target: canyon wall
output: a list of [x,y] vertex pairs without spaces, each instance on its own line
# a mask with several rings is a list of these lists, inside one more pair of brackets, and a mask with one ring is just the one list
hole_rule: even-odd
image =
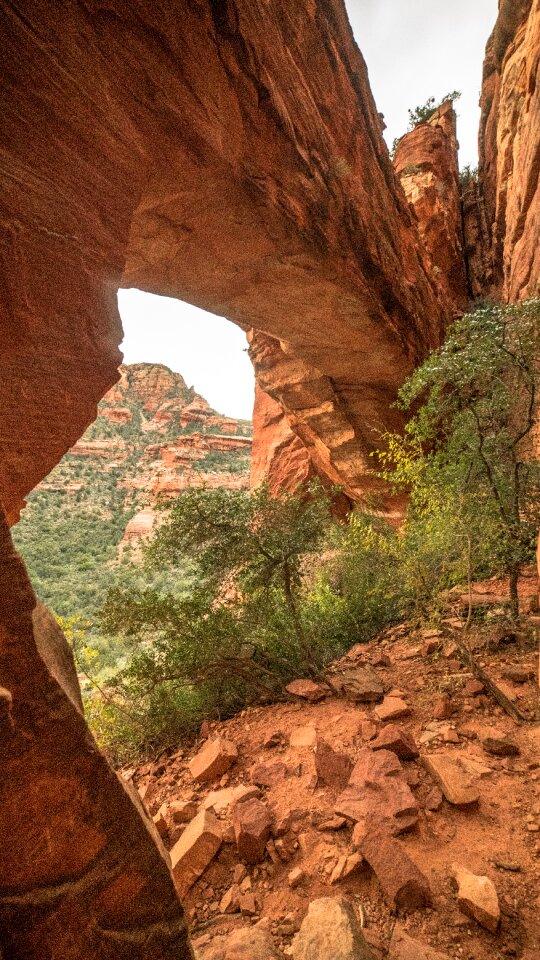
[[[181,19],[173,0],[152,7],[143,0],[96,9],[91,4],[68,2],[61,25],[55,25],[45,0],[21,0],[7,5],[2,27],[7,69],[2,92],[2,120],[8,177],[2,200],[4,285],[3,292],[5,382],[20,385],[3,398],[0,426],[0,487],[7,512],[14,517],[24,495],[47,473],[95,417],[96,403],[116,379],[121,335],[115,299],[117,285],[132,285],[187,300],[285,342],[290,356],[326,377],[338,415],[321,419],[318,440],[332,460],[331,446],[344,421],[358,453],[354,487],[359,494],[366,479],[366,459],[401,380],[430,346],[438,342],[448,315],[427,272],[414,221],[391,167],[363,60],[355,45],[341,0],[293,5],[284,0],[188,4]],[[303,395],[293,411],[301,420]]]
[[[14,551],[4,519],[0,516],[0,549],[3,597],[0,612],[0,748],[3,772],[0,788],[0,823],[2,834],[2,868],[0,884],[0,942],[3,956],[11,960],[100,958],[110,960],[191,958],[185,919],[169,878],[168,857],[149,819],[135,807],[125,785],[110,768],[91,737],[65,675],[66,689],[62,685],[62,670],[53,665],[43,646],[48,642],[39,618],[32,614],[36,601],[22,563]],[[55,641],[55,658],[60,654]]]
[[[97,403],[118,378],[120,327],[115,294],[121,283],[188,300],[258,332],[261,346],[251,345],[259,382],[329,478],[339,479],[352,499],[374,488],[369,456],[382,431],[401,424],[392,404],[401,381],[440,338],[456,307],[432,272],[438,242],[428,251],[428,226],[418,205],[411,210],[384,145],[364,61],[353,40],[342,0],[201,0],[184,4],[180,18],[176,0],[95,3],[67,0],[58,18],[47,0],[14,0],[3,4],[1,117],[4,187],[0,203],[2,226],[2,377],[0,387],[0,497],[10,521],[15,519],[24,497],[53,467],[95,418]],[[37,651],[32,616],[35,600],[2,518],[0,556],[4,602],[0,614],[0,646],[3,870],[0,880],[0,945],[10,960],[73,960],[84,957],[190,958],[186,929],[166,862],[143,819],[95,747],[78,710]],[[538,57],[538,3],[502,0],[500,20],[488,51],[483,98],[481,181],[495,273],[509,298],[534,291],[538,278]]]
[[540,0],[500,0],[498,20],[487,45],[481,96],[480,151],[480,185],[490,237],[490,249],[495,291],[510,301],[536,296],[540,293]]
[[427,122],[418,125],[399,140],[394,157],[394,167],[417,219],[420,238],[429,261],[431,273],[443,302],[452,304],[455,310],[466,308],[468,293],[463,244],[463,228],[459,178],[456,116],[451,100],[437,108]]
[[[4,4],[1,28],[5,67],[1,95],[4,189],[1,197],[3,342],[0,417],[0,497],[12,522],[26,494],[43,479],[95,418],[97,403],[118,378],[120,327],[115,292],[122,283],[184,299],[274,337],[325,394],[326,412],[309,423],[322,454],[330,463],[340,431],[357,465],[349,486],[361,492],[378,426],[398,422],[389,409],[401,379],[441,336],[447,316],[425,266],[415,224],[388,158],[362,58],[355,45],[341,0],[292,4],[285,0],[185,4],[180,18],[176,1],[97,4],[68,0],[57,18],[46,0],[17,0]],[[73,960],[80,957],[190,958],[182,912],[167,868],[145,823],[97,751],[77,710],[37,654],[30,615],[35,601],[4,529],[0,565],[7,602],[2,607],[1,674],[8,725],[15,736],[2,738],[4,772],[0,813],[4,868],[0,882],[1,946],[12,960]],[[292,417],[314,404],[308,388],[286,394]]]

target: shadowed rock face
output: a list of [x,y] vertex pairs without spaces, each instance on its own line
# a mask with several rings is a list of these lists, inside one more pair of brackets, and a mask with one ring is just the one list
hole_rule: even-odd
[[487,45],[481,97],[480,150],[480,178],[487,218],[491,231],[491,251],[496,284],[505,299],[511,301],[539,295],[540,288],[540,62],[538,54],[540,46],[540,0],[500,0],[498,20]]
[[[9,531],[1,519],[0,540],[3,600],[0,609],[0,674],[3,687],[11,693],[11,710],[3,710],[0,719],[1,782],[0,789],[0,826],[2,838],[2,868],[0,880],[0,943],[5,957],[16,960],[44,957],[54,960],[97,957],[154,960],[191,957],[183,913],[170,880],[166,854],[149,820],[135,809],[123,783],[108,766],[89,733],[80,710],[60,684],[63,671],[57,665],[52,674],[36,649],[36,633],[43,629],[41,612],[32,620],[35,600],[22,563],[12,549]],[[56,661],[61,653],[56,642]]]
[[467,302],[467,285],[463,247],[463,233],[458,168],[456,129],[456,114],[449,100],[438,108],[427,122],[418,125],[399,140],[394,159],[394,167],[417,218],[420,236],[427,256],[431,262],[431,274],[444,302],[463,310]]
[[46,474],[94,417],[96,403],[117,377],[121,331],[114,297],[119,284],[134,285],[189,301],[283,340],[290,355],[328,379],[358,449],[357,488],[365,481],[365,460],[401,380],[440,337],[446,316],[425,269],[415,225],[393,172],[368,84],[366,66],[355,45],[341,0],[292,4],[284,0],[185,4],[180,18],[176,2],[121,4],[69,3],[60,25],[44,1],[10,3],[3,19],[3,46],[8,64],[2,94],[3,143],[9,143],[7,187],[2,197],[2,220],[7,227],[3,250],[5,276],[3,360],[7,382],[20,385],[2,400],[0,485],[6,509],[13,516],[24,495]]
[[[401,381],[440,338],[452,311],[432,277],[433,252],[423,249],[416,222],[389,161],[362,57],[353,41],[342,0],[186,0],[180,14],[177,0],[96,3],[67,0],[60,16],[48,0],[15,0],[4,4],[1,27],[4,68],[0,110],[5,178],[0,207],[2,226],[2,376],[0,384],[0,498],[12,522],[26,493],[49,472],[95,417],[97,402],[118,378],[120,326],[115,293],[122,283],[187,300],[256,331],[251,348],[259,382],[326,477],[340,481],[352,499],[373,488],[368,456],[383,429],[400,426],[392,404]],[[9,960],[75,960],[81,958],[191,958],[184,921],[167,866],[147,825],[96,748],[77,709],[37,653],[32,623],[35,600],[2,518],[0,556],[4,600],[0,610],[0,684],[8,691],[2,700],[0,832],[4,843],[0,884],[0,944]],[[485,203],[497,225],[494,255],[510,297],[532,288],[538,206],[533,188],[538,132],[534,123],[533,34],[538,4],[502,2],[501,26],[489,49],[484,98]],[[504,110],[511,106],[512,64],[516,64],[523,98],[512,115],[522,131],[512,141],[513,176],[503,206],[502,187],[508,163]]]
[[280,490],[295,490],[299,484],[309,482],[313,477],[313,467],[307,448],[291,429],[279,403],[256,384],[253,417],[255,443],[252,452],[250,483],[253,488],[258,487],[262,482],[266,482],[272,492]]

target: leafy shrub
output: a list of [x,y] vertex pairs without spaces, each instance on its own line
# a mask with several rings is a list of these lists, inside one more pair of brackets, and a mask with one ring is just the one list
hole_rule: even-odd
[[467,164],[459,171],[459,180],[460,184],[463,189],[467,188],[472,183],[477,183],[479,176],[479,167],[473,167],[469,164]]
[[409,121],[409,130],[413,129],[420,124],[427,122],[440,107],[445,103],[449,101],[454,102],[461,97],[460,91],[453,91],[443,96],[437,103],[434,96],[429,97],[423,104],[417,106],[413,109],[408,109]]
[[337,648],[318,632],[318,621],[306,607],[301,572],[303,559],[320,548],[329,520],[329,500],[320,487],[312,486],[307,494],[285,494],[274,499],[263,486],[258,491],[190,490],[164,508],[167,516],[148,547],[146,560],[149,571],[170,569],[190,558],[196,572],[188,589],[181,593],[153,588],[123,588],[112,590],[102,612],[101,629],[108,634],[121,635],[130,649],[129,663],[109,684],[113,697],[125,710],[136,711],[138,729],[131,734],[143,745],[163,743],[190,729],[205,716],[229,715],[251,701],[279,696],[285,683],[302,673],[318,678]]
[[419,555],[428,550],[441,553],[438,581],[496,573],[509,576],[512,614],[519,615],[518,582],[522,565],[532,560],[540,516],[540,467],[532,458],[532,433],[535,422],[540,356],[540,300],[533,300],[512,306],[484,304],[454,323],[442,347],[433,353],[405,384],[400,393],[400,405],[407,410],[421,404],[406,426],[404,435],[386,434],[387,450],[379,454],[383,476],[397,489],[410,491],[410,504],[403,532],[404,544],[415,532]]
[[[409,132],[419,125],[428,122],[436,111],[445,103],[448,101],[454,102],[461,97],[461,91],[453,91],[443,96],[438,102],[433,95],[427,99],[423,104],[418,105],[413,109],[408,109],[409,122],[407,130]],[[396,137],[393,141],[390,151],[391,158],[393,158],[402,137]]]

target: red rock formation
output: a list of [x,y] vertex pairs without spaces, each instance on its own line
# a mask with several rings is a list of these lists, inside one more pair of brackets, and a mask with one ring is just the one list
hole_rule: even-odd
[[453,308],[464,309],[467,301],[467,284],[463,248],[463,235],[456,133],[456,115],[450,100],[437,109],[429,120],[417,126],[399,140],[394,158],[394,167],[418,221],[420,236],[431,262],[432,275],[443,298]]
[[[275,465],[254,438],[258,448],[256,463],[268,464],[268,477],[274,477],[274,485],[289,473],[288,487],[293,488],[305,476],[317,474],[327,482],[341,486],[348,500],[360,500],[367,495],[384,495],[385,487],[375,475],[372,462],[364,452],[358,437],[351,425],[347,408],[336,390],[332,379],[294,357],[286,343],[258,332],[251,332],[249,352],[260,388],[278,403],[283,412],[283,419],[274,416],[265,431],[265,442],[269,449],[275,445],[279,456]],[[386,425],[398,429],[401,419],[394,409],[389,409],[386,414]],[[311,466],[309,470],[300,447],[292,441],[295,435],[307,450]],[[372,421],[370,428],[375,446],[380,444],[380,432]],[[295,481],[290,468],[294,460],[302,474]],[[397,506],[387,504],[387,515],[392,518]]]
[[[125,511],[127,523],[119,549],[121,555],[127,542],[143,540],[153,529],[155,500],[159,497],[173,497],[193,487],[225,488],[233,490],[246,489],[249,483],[249,464],[252,441],[250,422],[221,416],[190,388],[186,387],[183,378],[162,365],[138,364],[121,367],[121,382],[108,392],[100,406],[97,420],[61,462],[59,466],[39,487],[40,491],[78,495],[70,518],[75,530],[79,517],[90,511],[100,516],[107,515],[112,495],[117,513]],[[40,526],[46,506],[41,499],[27,504],[25,518],[28,523]],[[107,473],[111,480],[104,488],[98,480]],[[156,433],[164,439],[156,443]],[[150,419],[145,419],[145,410],[149,412]],[[184,432],[186,425],[194,432]],[[223,432],[232,428],[234,432],[230,434]],[[211,426],[218,432],[208,432]]]
[[156,512],[151,508],[147,507],[133,516],[128,523],[124,532],[123,540],[127,541],[140,539],[149,536],[152,532],[156,519]]
[[493,267],[491,245],[491,234],[487,220],[486,207],[478,182],[474,177],[469,182],[464,188],[462,196],[462,206],[465,262],[466,266],[468,287],[470,296],[475,299],[488,295],[493,291],[494,286]]
[[174,470],[163,469],[153,476],[150,492],[155,497],[172,498],[189,489],[196,488],[214,489],[223,488],[233,490],[248,489],[249,481],[245,475],[231,472],[217,471],[205,474],[193,469],[184,469],[181,474]]
[[144,412],[153,416],[166,401],[168,397],[172,397],[177,404],[179,395],[185,400],[194,395],[194,391],[187,388],[183,377],[162,364],[138,363],[140,364],[130,364],[127,370],[127,381],[132,392],[138,401],[142,404]]
[[69,452],[74,456],[79,457],[90,457],[109,458],[113,457],[117,459],[125,452],[125,445],[122,441],[117,439],[113,440],[106,439],[102,440],[96,439],[84,438],[76,442]]
[[266,482],[271,492],[275,493],[281,490],[295,490],[299,485],[313,479],[314,471],[307,449],[299,438],[292,431],[280,405],[257,384],[255,391],[255,398],[253,418],[253,428],[254,432],[251,465],[250,484],[252,488],[258,487],[261,483]]
[[[341,481],[353,497],[372,487],[368,456],[383,429],[400,423],[391,405],[401,381],[441,335],[450,312],[440,303],[415,223],[388,158],[363,59],[355,45],[341,0],[198,2],[179,6],[175,0],[64,4],[59,19],[44,0],[16,0],[4,5],[1,32],[4,67],[0,111],[5,179],[0,205],[4,234],[2,250],[2,377],[0,387],[0,497],[13,520],[24,496],[49,472],[95,417],[97,402],[117,378],[121,333],[115,294],[121,282],[187,300],[272,337],[279,348],[274,364],[259,363],[259,383],[285,411],[288,422],[327,477]],[[2,525],[0,549],[4,601],[0,610],[0,680],[11,693],[14,726],[5,713],[1,817],[4,851],[0,889],[2,944],[9,956],[63,958],[189,958],[191,953],[170,876],[144,824],[87,734],[82,718],[36,653],[31,621],[34,597]],[[537,170],[539,85],[534,86],[538,0],[503,0],[484,90],[485,191],[487,207],[496,223],[496,254],[504,246],[507,296],[533,291],[538,275],[538,209],[533,172]],[[504,133],[508,115],[519,123],[519,136]],[[521,95],[512,107],[512,83]]]
[[481,99],[480,152],[480,180],[491,234],[492,256],[496,280],[504,298],[511,301],[540,294],[540,0],[500,0],[498,20],[486,48]]
[[[335,425],[326,417],[327,433],[343,432],[343,421],[365,460],[399,382],[429,346],[438,340],[445,318],[423,264],[414,223],[396,185],[369,88],[366,67],[354,43],[341,0],[333,0],[321,9],[279,0],[222,7],[205,0],[178,16],[171,0],[157,10],[138,0],[128,8],[116,3],[95,15],[82,6],[72,6],[60,37],[46,4],[36,2],[31,9],[32,31],[12,5],[4,18],[3,50],[10,67],[3,81],[2,121],[8,150],[8,186],[2,197],[3,221],[16,226],[6,238],[4,272],[19,284],[5,289],[7,326],[3,344],[4,381],[18,381],[24,369],[25,390],[10,394],[2,403],[0,489],[9,512],[14,512],[22,496],[42,478],[94,417],[96,402],[115,379],[121,331],[113,292],[120,282],[186,299],[287,341],[289,353],[331,381],[340,413]],[[53,356],[64,357],[61,379]]]
[[[53,960],[99,957],[109,960],[187,958],[191,957],[182,909],[175,896],[164,851],[149,819],[136,809],[121,780],[111,770],[89,734],[82,715],[67,684],[64,656],[57,646],[48,654],[50,639],[38,614],[32,619],[35,599],[22,564],[13,550],[4,518],[0,516],[3,600],[0,610],[0,672],[4,698],[1,714],[2,778],[0,788],[0,813],[2,836],[2,869],[0,877],[0,940],[5,958],[49,957]],[[39,632],[40,653],[35,649]]]
[[128,422],[132,419],[132,411],[125,407],[118,406],[116,407],[102,407],[100,411],[101,415],[107,419],[112,423],[117,424],[124,424]]

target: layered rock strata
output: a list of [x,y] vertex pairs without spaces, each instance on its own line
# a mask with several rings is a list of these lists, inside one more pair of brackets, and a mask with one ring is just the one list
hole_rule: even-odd
[[[453,307],[442,299],[413,216],[388,158],[363,59],[354,43],[341,0],[292,4],[284,0],[207,0],[183,5],[181,18],[175,0],[64,4],[60,19],[43,0],[17,0],[4,6],[1,28],[5,67],[1,95],[4,186],[1,200],[3,337],[0,418],[0,497],[12,522],[24,497],[45,476],[96,417],[96,404],[117,379],[121,333],[115,293],[121,283],[187,300],[273,338],[283,353],[270,392],[292,428],[355,498],[370,488],[369,454],[385,429],[400,425],[392,404],[401,381],[440,339]],[[82,717],[36,651],[31,616],[35,600],[2,520],[0,551],[4,601],[0,613],[0,682],[7,690],[3,703],[1,831],[5,846],[0,892],[1,944],[8,957],[74,960],[80,957],[191,958],[183,917],[168,870],[145,824],[88,736]],[[508,299],[534,294],[538,281],[538,96],[538,0],[502,0],[498,24],[488,48],[483,94],[481,185],[492,242],[493,271]]]
[[394,167],[417,219],[421,241],[431,264],[431,273],[444,302],[452,304],[455,309],[464,309],[467,302],[467,284],[463,246],[463,232],[457,149],[456,116],[451,101],[447,101],[436,110],[427,122],[419,124],[399,141],[394,158]]
[[[291,356],[330,380],[349,432],[365,455],[372,448],[400,381],[440,336],[446,318],[424,263],[415,225],[393,173],[369,87],[365,64],[355,45],[342,3],[336,0],[322,7],[284,2],[215,5],[208,0],[186,9],[181,19],[172,0],[155,10],[139,0],[128,9],[118,2],[97,13],[84,5],[69,5],[61,35],[44,3],[10,5],[3,23],[6,70],[2,109],[8,178],[2,201],[4,271],[7,278],[3,363],[6,384],[24,381],[25,389],[11,391],[2,404],[0,489],[8,512],[14,516],[23,495],[45,476],[95,416],[95,404],[116,379],[121,334],[114,294],[121,283],[185,299],[286,342]],[[360,463],[356,486],[360,490],[365,471]],[[61,376],[56,358],[64,358]]]
[[513,301],[538,295],[540,289],[540,0],[500,0],[498,20],[486,47],[481,98],[480,149],[480,183],[491,235],[491,254],[497,287],[506,300]]

